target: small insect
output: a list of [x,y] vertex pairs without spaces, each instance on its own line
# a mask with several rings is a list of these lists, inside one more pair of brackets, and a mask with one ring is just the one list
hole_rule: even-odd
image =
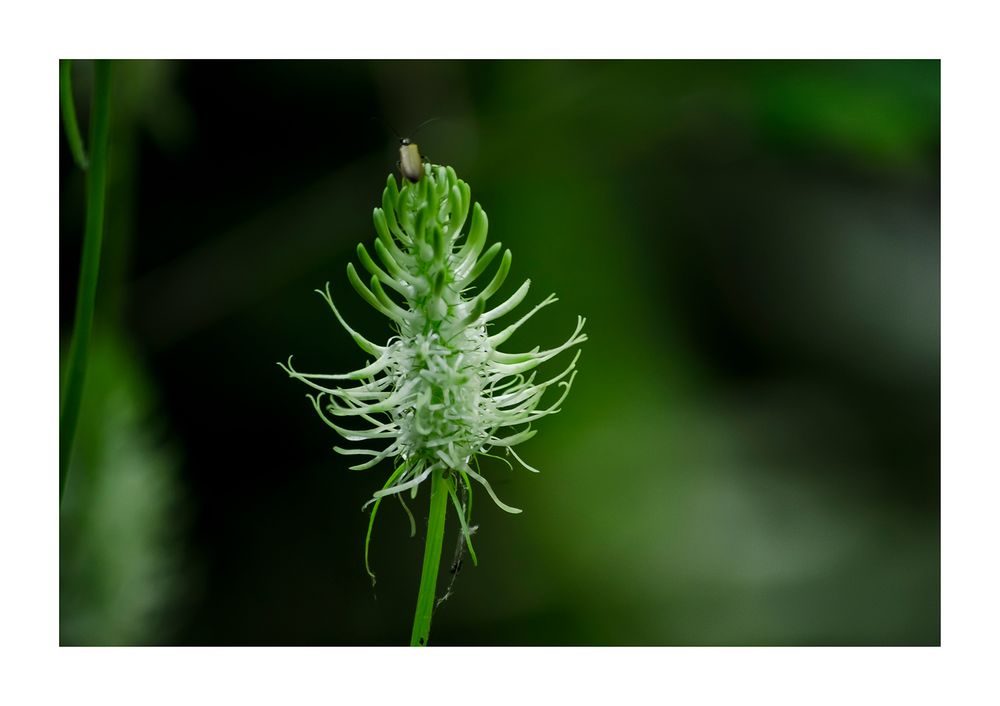
[[410,138],[400,138],[400,156],[399,165],[400,171],[404,178],[413,183],[418,182],[422,177],[424,173],[423,160],[418,147]]
[[[397,165],[403,178],[412,183],[417,183],[424,175],[424,165],[425,157],[420,154],[419,148],[410,137],[402,137],[391,125],[374,116],[371,120],[379,122],[390,130],[399,138],[399,153],[400,157]],[[415,134],[426,125],[439,119],[435,117],[427,120],[420,124],[411,134]]]

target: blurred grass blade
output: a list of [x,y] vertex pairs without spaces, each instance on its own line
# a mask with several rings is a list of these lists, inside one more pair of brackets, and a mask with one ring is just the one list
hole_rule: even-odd
[[95,77],[91,119],[91,137],[92,159],[86,175],[86,207],[84,239],[73,333],[66,366],[60,414],[60,501],[63,494],[79,413],[85,378],[99,272],[106,192],[110,111],[110,61],[102,60],[95,63]]
[[61,60],[60,65],[60,94],[61,112],[66,135],[74,160],[80,168],[86,171],[89,165],[78,124],[72,90],[72,60]]

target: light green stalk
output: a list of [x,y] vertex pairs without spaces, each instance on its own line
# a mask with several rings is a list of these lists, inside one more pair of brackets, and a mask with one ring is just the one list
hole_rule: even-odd
[[430,506],[424,556],[410,646],[426,646],[428,642],[433,610],[435,606],[436,585],[439,571],[446,518],[446,513],[449,495],[447,481],[444,476],[444,471],[438,470],[433,475],[430,496]]

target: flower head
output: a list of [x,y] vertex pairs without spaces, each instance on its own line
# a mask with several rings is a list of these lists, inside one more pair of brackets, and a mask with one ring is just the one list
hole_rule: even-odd
[[[471,552],[468,508],[471,479],[481,484],[496,504],[509,513],[521,512],[501,501],[478,469],[477,456],[503,450],[530,471],[538,472],[522,460],[513,447],[535,435],[534,421],[558,411],[574,380],[579,350],[564,369],[549,378],[536,378],[536,367],[586,340],[583,317],[563,344],[545,351],[537,347],[522,353],[505,353],[497,349],[537,311],[558,300],[550,294],[519,319],[497,331],[494,322],[515,309],[528,296],[529,279],[502,303],[492,302],[510,272],[511,252],[505,249],[493,277],[484,285],[477,283],[500,252],[500,242],[485,249],[488,222],[484,210],[475,202],[467,235],[462,233],[470,212],[470,189],[450,167],[428,165],[425,177],[398,190],[394,176],[389,175],[380,208],[374,208],[376,262],[362,244],[357,245],[358,258],[371,277],[365,283],[352,263],[347,266],[348,281],[365,301],[388,318],[396,332],[383,346],[369,341],[347,324],[334,304],[328,285],[321,293],[342,326],[373,360],[358,370],[340,375],[300,373],[289,362],[282,366],[289,374],[317,391],[309,396],[322,420],[348,441],[362,443],[364,447],[335,448],[341,454],[366,458],[351,469],[370,469],[385,459],[394,458],[395,467],[384,487],[373,494],[372,522],[381,498],[417,493],[418,487],[435,472],[442,472],[449,478],[449,489]],[[329,387],[337,380],[344,386]]]

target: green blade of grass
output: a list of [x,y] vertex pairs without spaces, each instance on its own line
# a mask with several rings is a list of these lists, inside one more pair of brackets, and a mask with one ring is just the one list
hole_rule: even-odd
[[86,175],[86,209],[84,238],[73,331],[64,377],[60,410],[60,501],[63,495],[79,414],[86,373],[100,264],[107,180],[110,110],[110,88],[111,68],[109,60],[95,62],[94,92],[91,116],[91,159]]
[[89,165],[78,124],[72,90],[72,60],[61,60],[60,65],[60,95],[61,111],[65,133],[74,160],[81,169],[86,171]]

